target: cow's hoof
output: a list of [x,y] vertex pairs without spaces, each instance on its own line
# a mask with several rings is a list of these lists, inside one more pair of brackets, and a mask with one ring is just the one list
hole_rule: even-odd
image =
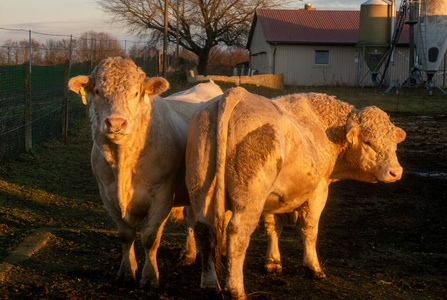
[[221,289],[211,288],[202,288],[201,291],[201,298],[204,299],[213,299],[219,300],[224,299],[223,295],[220,290]]
[[326,276],[324,272],[322,271],[313,271],[313,278],[316,279],[322,279],[326,278]]
[[246,294],[245,293],[243,294],[239,294],[227,292],[225,292],[225,297],[226,295],[225,299],[239,300],[246,300],[247,298]]
[[119,272],[116,277],[115,280],[115,282],[119,284],[123,283],[127,284],[128,283],[134,283],[136,280],[136,275],[132,274],[126,274],[123,272]]
[[265,268],[267,272],[267,273],[272,274],[278,274],[278,275],[282,273],[282,266],[280,262],[268,262],[265,264]]
[[318,280],[325,279],[326,277],[325,273],[321,270],[322,271],[317,271],[309,269],[308,270],[309,272],[311,277],[314,279]]
[[152,291],[159,289],[159,285],[158,281],[154,282],[149,282],[149,280],[143,280],[143,278],[140,282],[140,284],[139,288],[142,289],[148,289]]
[[179,265],[190,265],[194,263],[196,259],[196,256],[194,252],[194,255],[187,255],[189,254],[185,251],[182,251],[179,258],[180,262]]
[[319,280],[321,279],[325,279],[326,277],[326,276],[322,269],[318,271],[310,269],[306,265],[305,268],[309,277],[313,277],[311,278]]

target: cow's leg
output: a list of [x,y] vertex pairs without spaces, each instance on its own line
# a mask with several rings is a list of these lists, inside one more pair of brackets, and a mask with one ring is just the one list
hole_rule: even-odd
[[279,248],[278,244],[281,233],[283,228],[283,221],[280,215],[268,213],[263,214],[266,231],[268,238],[268,246],[266,258],[266,262],[265,267],[268,273],[273,273],[280,274],[282,271],[282,267]]
[[209,219],[208,221],[199,217],[194,227],[194,231],[196,238],[197,242],[197,246],[200,254],[202,265],[201,283],[200,286],[202,290],[206,293],[212,294],[216,294],[220,293],[220,287],[218,281],[215,265],[213,259],[213,254],[211,246],[213,242],[214,236],[212,224]]
[[194,231],[193,227],[195,223],[195,217],[194,215],[191,207],[186,207],[184,210],[187,220],[187,239],[183,249],[180,255],[181,264],[184,265],[189,265],[195,262],[196,256],[196,243],[194,235]]
[[[122,258],[119,270],[116,277],[116,282],[122,281],[126,282],[135,281],[136,277],[136,272],[138,268],[134,248],[134,244],[136,233],[136,229],[137,225],[141,222],[141,217],[137,216],[127,213],[125,219],[122,218],[121,210],[118,210],[108,202],[104,201],[106,208],[113,220],[117,226],[118,230],[118,234],[122,245]],[[101,196],[103,196],[103,190],[100,188]]]
[[116,280],[119,281],[123,280],[125,282],[134,281],[136,278],[137,263],[134,250],[134,245],[136,230],[136,226],[133,222],[130,224],[124,220],[120,220],[117,224],[118,228],[118,232],[122,245],[122,258],[120,268],[117,275]]
[[227,246],[228,268],[228,276],[226,282],[226,291],[229,292],[234,299],[246,299],[243,277],[243,267],[246,251],[248,247],[251,234],[253,233],[257,226],[261,215],[263,206],[259,205],[255,208],[256,203],[260,204],[260,202],[250,198],[248,203],[253,205],[248,205],[241,210],[237,210],[233,211],[233,215],[227,227]]
[[212,245],[214,242],[214,237],[213,226],[214,216],[212,212],[211,212],[214,194],[215,180],[210,181],[205,181],[205,184],[200,189],[190,192],[191,206],[195,216],[196,220],[194,227],[194,232],[197,244],[197,247],[200,254],[202,265],[201,283],[200,286],[205,293],[211,294],[218,294],[221,290],[219,284],[213,257]]
[[171,208],[172,200],[169,198],[172,197],[172,190],[165,190],[160,192],[156,199],[152,204],[147,214],[145,222],[141,231],[141,240],[145,250],[146,255],[145,262],[142,272],[142,275],[140,283],[140,288],[144,288],[148,286],[152,289],[158,288],[159,284],[159,274],[157,264],[157,251],[159,246],[162,233],[165,224],[168,218]]
[[312,271],[313,277],[317,279],[321,279],[326,277],[320,265],[316,250],[316,245],[318,230],[319,220],[327,199],[328,185],[320,185],[317,189],[316,196],[308,201],[308,203],[299,208],[299,218],[301,234],[303,242],[304,253],[303,254],[303,264]]

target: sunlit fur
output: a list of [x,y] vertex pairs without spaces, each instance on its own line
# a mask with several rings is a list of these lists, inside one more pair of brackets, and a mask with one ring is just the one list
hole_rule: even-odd
[[[218,253],[226,249],[228,273],[225,288],[235,299],[245,299],[242,268],[250,236],[256,227],[260,216],[264,212],[270,245],[267,255],[267,270],[281,271],[280,254],[276,243],[281,232],[284,219],[296,220],[296,216],[285,218],[270,215],[286,213],[294,215],[298,212],[304,251],[302,263],[312,271],[314,278],[326,277],[317,258],[316,245],[319,218],[326,202],[330,183],[338,180],[351,179],[373,182],[380,181],[390,182],[399,180],[403,171],[396,158],[396,144],[405,138],[405,132],[392,124],[384,112],[374,106],[357,111],[353,106],[326,95],[314,93],[289,95],[272,100],[252,94],[240,87],[225,92],[218,102],[210,102],[194,113],[189,126],[186,159],[186,181],[193,209],[197,216],[196,231],[199,250],[202,258],[202,270],[201,287],[216,291],[220,289],[212,257],[212,249]],[[226,227],[224,220],[225,209],[232,210],[233,216]],[[215,264],[219,266],[219,254]]]
[[[210,100],[201,97],[193,88],[184,92],[197,101],[183,101],[175,97],[165,100],[157,95],[168,89],[169,83],[161,77],[146,78],[145,73],[129,59],[109,58],[100,63],[90,76],[77,76],[69,81],[69,88],[78,94],[85,90],[90,109],[93,144],[91,158],[93,172],[97,179],[102,199],[109,214],[117,225],[123,249],[122,262],[116,278],[127,281],[136,279],[137,261],[135,256],[134,245],[137,227],[141,223],[141,238],[145,251],[145,263],[141,273],[140,287],[158,288],[158,271],[156,256],[163,228],[172,206],[174,199],[183,205],[189,203],[184,181],[184,158],[189,118],[199,102]],[[188,263],[193,263],[196,254],[194,236],[189,228],[185,256]],[[214,82],[211,86],[215,96],[222,93],[221,89],[215,90]],[[175,105],[169,104],[178,101]]]

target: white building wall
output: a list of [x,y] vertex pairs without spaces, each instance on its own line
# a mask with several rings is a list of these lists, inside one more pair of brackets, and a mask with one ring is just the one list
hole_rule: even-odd
[[270,46],[265,40],[265,37],[263,32],[262,27],[257,25],[255,27],[250,46],[250,68],[257,71],[260,74],[271,74],[269,67],[269,58],[268,58]]
[[[286,85],[319,86],[339,85],[350,86],[373,86],[367,66],[361,56],[362,52],[361,49],[354,46],[322,45],[279,45],[269,44],[265,41],[265,37],[262,28],[258,23],[255,28],[250,46],[250,68],[255,70],[260,74],[284,74],[284,82]],[[407,45],[406,47],[397,47],[394,56],[394,62],[390,64],[386,78],[389,83],[395,80],[400,84],[409,76],[409,49]],[[329,65],[315,65],[315,50],[325,50],[329,51]],[[447,85],[447,76],[443,77],[444,66],[444,62],[441,62],[441,70],[434,77],[439,86]],[[421,74],[425,77],[425,73]],[[444,85],[444,78],[446,82]]]
[[[303,45],[278,45],[275,60],[275,73],[284,73],[285,84],[290,85],[315,86],[328,85],[356,85],[357,65],[356,61],[357,55],[357,48],[347,46]],[[329,63],[326,65],[319,65],[315,64],[315,50],[329,51]]]
[[[314,45],[276,45],[276,56],[273,59],[273,50],[268,64],[273,67],[268,73],[284,73],[284,80],[286,85],[317,86],[327,86],[332,85],[341,86],[373,86],[367,65],[361,57],[362,53],[361,49],[354,46],[336,46]],[[409,70],[408,63],[408,47],[398,47],[394,57],[394,61],[390,66],[388,71],[387,80],[397,80],[401,83],[408,75]],[[325,65],[315,65],[315,50],[324,50],[329,51],[329,64]],[[439,74],[435,79],[440,78]],[[275,45],[271,45],[272,49]]]

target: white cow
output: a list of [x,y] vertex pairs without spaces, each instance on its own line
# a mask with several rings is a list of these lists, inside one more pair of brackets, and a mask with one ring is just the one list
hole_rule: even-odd
[[[149,286],[155,289],[160,284],[156,256],[163,228],[175,199],[175,205],[188,205],[189,201],[184,180],[184,159],[189,118],[198,103],[181,101],[181,95],[172,95],[168,101],[157,96],[168,89],[169,83],[163,78],[147,78],[144,72],[129,59],[109,58],[102,61],[94,70],[90,76],[76,76],[69,81],[69,88],[82,96],[84,103],[91,102],[90,113],[93,142],[91,157],[92,168],[99,186],[101,197],[109,214],[117,225],[123,249],[123,255],[117,279],[134,280],[137,268],[137,263],[134,250],[134,243],[137,226],[143,221],[141,229],[141,239],[146,255],[140,283],[141,287]],[[200,101],[204,101],[223,92],[213,83],[209,83],[212,92],[205,95]],[[191,89],[183,94],[193,95],[191,99],[201,98]],[[194,252],[191,256],[195,257],[195,249],[188,249]]]
[[[337,180],[351,179],[369,182],[392,182],[400,179],[403,171],[396,157],[397,144],[405,139],[405,132],[391,123],[387,114],[376,107],[369,107],[361,110],[323,94],[299,94],[282,97],[273,101],[250,93],[241,87],[226,91],[221,97],[206,103],[193,114],[189,125],[186,158],[186,182],[197,221],[194,228],[202,262],[201,288],[216,291],[220,290],[211,251],[216,251],[216,262],[219,267],[219,257],[226,245],[228,274],[225,289],[236,299],[246,299],[243,281],[243,265],[251,234],[255,229],[263,212],[269,217],[266,223],[271,246],[275,248],[282,224],[276,214],[298,212],[304,251],[304,265],[312,271],[315,278],[325,278],[316,253],[316,244],[319,219],[327,199],[329,184]],[[271,248],[269,252],[273,267],[279,260],[279,250]],[[227,226],[225,224],[225,209],[231,210],[233,214]]]

